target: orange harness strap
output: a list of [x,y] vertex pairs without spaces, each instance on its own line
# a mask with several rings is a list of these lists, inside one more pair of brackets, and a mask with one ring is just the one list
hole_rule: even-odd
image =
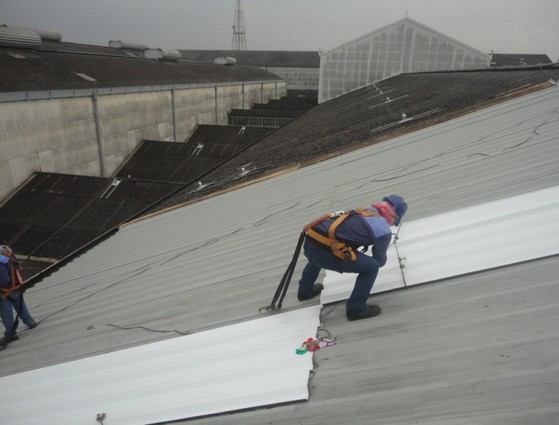
[[344,261],[356,261],[356,254],[354,249],[350,246],[342,242],[337,241],[335,237],[335,232],[338,226],[351,214],[356,213],[367,217],[378,216],[379,214],[364,208],[357,209],[347,213],[345,212],[339,215],[329,228],[327,237],[315,231],[313,227],[328,219],[333,218],[336,214],[330,214],[324,215],[315,220],[304,227],[304,231],[306,235],[326,246],[330,247],[333,255]]
[[24,285],[24,280],[20,270],[16,263],[16,262],[11,251],[7,249],[2,249],[1,254],[10,257],[11,259],[9,263],[9,269],[11,284],[10,288],[0,288],[2,295],[1,299],[3,300],[9,296],[13,292],[17,290]]

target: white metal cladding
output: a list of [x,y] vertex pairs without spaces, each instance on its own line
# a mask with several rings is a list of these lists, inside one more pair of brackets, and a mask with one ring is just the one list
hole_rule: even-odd
[[308,337],[315,335],[319,324],[320,306],[314,306],[194,334],[0,378],[0,387],[4,389],[0,402],[3,424],[20,425],[52,424],[63,425],[94,424],[97,414],[106,413],[106,424],[145,424],[183,419],[254,407],[308,399],[308,384],[309,374],[313,367],[311,353],[299,355],[295,352]]
[[456,70],[489,68],[490,56],[436,31],[409,18],[405,18],[392,24],[372,32],[321,54],[319,88],[319,103],[400,73],[444,70]]
[[[373,287],[372,294],[405,286],[409,286],[553,255],[559,253],[559,185],[534,192],[429,217],[403,224],[398,236],[397,250],[392,245],[386,267],[380,270],[378,280]],[[324,304],[349,298],[356,274],[343,274],[327,271],[324,280],[325,288],[320,301]],[[404,267],[400,268],[399,256]]]

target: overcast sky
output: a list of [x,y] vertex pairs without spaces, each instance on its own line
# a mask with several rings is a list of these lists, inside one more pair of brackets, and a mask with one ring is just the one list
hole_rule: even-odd
[[[242,0],[247,46],[248,50],[327,50],[408,16],[421,23],[483,52],[547,54],[553,62],[559,61],[559,0]],[[236,0],[0,0],[0,24],[37,28],[62,33],[63,41],[107,46],[110,39],[145,44],[152,48],[187,49],[231,49]]]

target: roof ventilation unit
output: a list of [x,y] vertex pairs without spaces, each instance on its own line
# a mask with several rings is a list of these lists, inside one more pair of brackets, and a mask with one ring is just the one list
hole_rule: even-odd
[[126,42],[118,40],[112,40],[107,44],[112,48],[121,49],[136,50],[143,51],[149,48],[148,47],[148,46],[144,44]]
[[5,25],[0,25],[0,46],[6,47],[27,48],[35,48],[41,46],[41,37],[37,31],[25,28],[9,27]]
[[214,59],[214,63],[221,65],[232,66],[236,65],[237,62],[235,58],[231,57],[223,56],[219,56]]
[[155,49],[146,49],[144,52],[144,56],[149,59],[164,60],[172,60],[174,61],[180,59],[181,55],[178,50],[170,49],[163,49],[157,48]]
[[40,29],[32,29],[30,30],[36,31],[39,35],[42,41],[50,41],[59,42],[63,39],[61,33],[57,32],[44,30]]

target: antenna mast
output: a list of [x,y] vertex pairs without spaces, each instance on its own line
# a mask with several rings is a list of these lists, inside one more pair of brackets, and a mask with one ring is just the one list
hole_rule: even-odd
[[232,50],[237,51],[242,50],[246,50],[246,35],[244,23],[244,18],[241,0],[236,0],[236,7],[234,16],[234,20],[232,42]]

